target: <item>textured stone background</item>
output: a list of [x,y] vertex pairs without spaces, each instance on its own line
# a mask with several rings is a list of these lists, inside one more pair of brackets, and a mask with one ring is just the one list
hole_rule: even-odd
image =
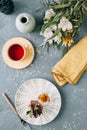
[[[56,119],[50,123],[41,127],[39,126],[33,126],[31,125],[32,130],[49,130],[51,126],[53,129],[54,127],[58,130],[87,130],[87,72],[84,73],[80,80],[76,85],[72,87],[71,85],[67,84],[62,88],[61,88],[57,85],[53,79],[50,74],[52,66],[59,60],[61,59],[61,50],[56,50],[58,49],[53,48],[47,53],[45,49],[41,48],[40,45],[42,42],[43,38],[39,34],[40,31],[34,30],[30,35],[21,33],[16,29],[15,24],[15,20],[18,14],[22,13],[23,12],[28,12],[33,14],[35,18],[38,25],[42,24],[43,13],[44,15],[44,10],[42,7],[40,10],[34,11],[39,7],[43,6],[40,0],[14,0],[15,7],[14,12],[10,15],[5,15],[1,13],[0,14],[0,130],[24,130],[23,125],[22,127],[20,121],[10,108],[4,99],[3,98],[1,93],[6,92],[11,99],[14,104],[15,100],[15,94],[17,90],[23,82],[29,79],[38,77],[47,79],[54,83],[58,88],[61,94],[62,98],[62,107],[60,112]],[[18,36],[26,38],[31,41],[34,46],[35,50],[35,57],[33,62],[31,66],[21,70],[16,70],[8,67],[3,61],[1,51],[2,53],[2,48],[5,42],[9,39]],[[82,25],[81,29],[78,36],[76,40],[76,42],[81,38],[86,35],[87,35],[87,15],[85,15],[83,24]],[[45,1],[46,0],[42,0],[44,3]]]

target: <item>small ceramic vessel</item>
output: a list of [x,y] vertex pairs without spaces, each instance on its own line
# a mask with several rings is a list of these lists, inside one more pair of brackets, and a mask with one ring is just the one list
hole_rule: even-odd
[[35,27],[35,19],[31,14],[27,13],[22,13],[18,15],[16,19],[16,27],[20,32],[25,33],[29,33],[33,31]]

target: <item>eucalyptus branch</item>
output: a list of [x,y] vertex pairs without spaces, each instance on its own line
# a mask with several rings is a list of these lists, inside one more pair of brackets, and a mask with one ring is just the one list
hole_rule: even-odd
[[51,5],[48,7],[50,7],[57,10],[60,9],[68,7],[71,5],[71,2],[67,4],[64,4],[60,5],[62,4],[55,5]]
[[45,40],[43,41],[45,41],[43,45],[49,48],[49,47],[54,46],[58,47],[61,46],[65,46],[63,50],[63,54],[65,54],[67,52],[74,41],[75,38],[78,33],[79,28],[80,28],[83,21],[84,14],[87,12],[87,0],[62,0],[58,2],[55,1],[57,0],[55,0],[53,4],[49,4],[48,6],[48,10],[46,11],[45,16],[44,23],[41,30],[42,34],[45,38]]

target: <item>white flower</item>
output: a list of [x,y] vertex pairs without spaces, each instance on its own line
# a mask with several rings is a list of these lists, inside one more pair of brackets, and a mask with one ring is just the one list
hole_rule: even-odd
[[50,28],[52,31],[56,31],[57,30],[57,26],[55,25],[51,25]]
[[53,39],[49,39],[51,40],[48,40],[49,44],[52,44],[53,43]]
[[40,35],[43,35],[42,31],[40,31]]
[[61,1],[62,0],[54,0],[54,2],[59,4]]
[[53,39],[49,39],[49,41],[46,37],[43,41],[44,42],[40,45],[42,46],[46,46],[44,45],[48,43],[51,44],[53,43]]
[[46,28],[43,34],[44,37],[48,39],[51,37],[52,37],[53,33],[51,29],[50,28]]
[[61,37],[58,35],[56,36],[55,36],[53,40],[54,40],[54,43],[55,41],[58,45],[61,41]]
[[49,35],[52,36],[53,32],[51,31],[56,31],[57,30],[57,26],[55,25],[51,25],[51,26],[45,29],[44,33],[43,34],[41,30],[40,35],[44,35],[42,36],[47,37],[49,38],[48,34]]
[[48,44],[53,44],[53,41],[57,43],[58,45],[61,41],[61,37],[58,35],[57,35],[51,39],[47,40],[49,39],[44,39],[50,43]]
[[48,21],[44,21],[44,24],[48,23]]
[[57,26],[55,25],[51,25],[50,27],[46,28],[44,32],[42,32],[44,33],[40,32],[40,35],[43,35],[45,38],[43,42],[43,44],[47,43],[48,41],[50,45],[51,43],[52,45],[53,41],[57,43],[58,45],[61,41],[61,35],[62,37],[61,33],[60,33],[54,37],[52,38],[51,38],[53,35],[54,33],[52,32],[57,30]]
[[59,26],[58,24],[58,28],[60,28],[64,31],[72,29],[72,24],[69,20],[64,17],[60,20]]
[[52,8],[50,9],[48,9],[45,14],[45,19],[49,19],[54,16],[56,15],[54,14],[56,14]]

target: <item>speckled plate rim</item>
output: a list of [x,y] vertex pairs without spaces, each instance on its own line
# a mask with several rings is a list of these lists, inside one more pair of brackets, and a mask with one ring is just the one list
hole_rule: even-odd
[[[34,48],[30,41],[24,38],[20,37],[16,37],[9,39],[4,45],[2,49],[2,57],[5,63],[10,67],[16,69],[22,69],[30,65],[32,62],[34,58]],[[21,60],[17,61],[14,61],[9,58],[8,53],[9,46],[13,45],[15,43],[19,43],[23,45],[21,46],[24,46],[26,50],[26,55],[24,59],[20,61]]]
[[[15,95],[15,106],[17,111],[21,118],[25,120],[27,122],[33,125],[44,125],[49,123],[55,119],[59,113],[61,108],[62,102],[61,95],[59,91],[53,83],[48,80],[41,78],[32,78],[34,79],[30,79],[21,84],[21,85],[17,91]],[[42,121],[40,122],[39,120],[39,123],[35,123],[35,122],[31,120],[30,122],[27,118],[25,118],[21,115],[19,110],[18,109],[17,102],[18,98],[17,100],[18,96],[19,91],[20,93],[20,88],[21,90],[24,84],[26,87],[26,83],[30,82],[28,81],[33,81],[34,80],[42,80],[43,82],[47,82],[47,83],[52,85],[54,89],[55,87],[56,91],[57,92],[60,99],[57,100],[60,100],[60,103],[58,107],[59,107],[58,111],[57,111],[55,116],[51,119],[42,123]],[[41,118],[41,117],[40,116],[40,118]]]

